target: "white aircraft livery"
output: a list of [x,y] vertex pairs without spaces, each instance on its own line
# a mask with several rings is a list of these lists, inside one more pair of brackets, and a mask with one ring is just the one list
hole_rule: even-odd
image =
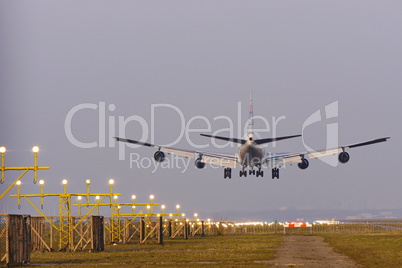
[[302,135],[295,135],[272,138],[254,139],[253,130],[253,109],[252,94],[250,89],[250,99],[249,122],[246,137],[242,139],[201,134],[200,135],[239,144],[238,154],[233,156],[192,150],[188,150],[161,146],[129,139],[115,137],[116,141],[131,143],[156,148],[157,150],[154,155],[154,160],[158,162],[164,161],[167,154],[173,154],[188,158],[195,158],[195,166],[200,169],[204,168],[206,164],[224,167],[224,178],[231,178],[232,168],[234,168],[239,164],[241,168],[239,176],[247,177],[247,166],[249,175],[264,176],[263,166],[272,169],[272,179],[279,178],[279,168],[286,165],[297,164],[299,168],[304,170],[310,165],[307,159],[318,158],[330,155],[338,154],[338,159],[340,163],[347,163],[350,158],[349,154],[344,150],[347,148],[353,148],[387,141],[391,137],[386,137],[344,146],[339,146],[336,148],[315,151],[296,153],[265,153],[265,149],[260,145],[291,138],[299,137]]

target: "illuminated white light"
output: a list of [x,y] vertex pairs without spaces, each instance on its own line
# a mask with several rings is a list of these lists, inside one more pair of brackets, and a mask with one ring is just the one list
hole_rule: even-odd
[[119,198],[117,197],[119,196],[115,195],[112,197],[116,200]]
[[147,205],[147,209],[150,209],[152,207],[149,205]]
[[45,183],[44,180],[40,180],[39,183],[41,185],[43,185]]
[[185,213],[183,213],[182,216],[185,217]]
[[154,199],[154,195],[150,195],[150,199],[153,200]]
[[212,219],[207,219],[208,222],[212,221],[210,220]]
[[137,207],[133,206],[131,207],[134,209]]
[[33,152],[35,153],[39,152],[39,147],[38,146],[34,146],[32,149]]
[[109,182],[110,185],[113,185],[115,181],[113,180],[115,179],[110,179]]
[[82,196],[78,196],[77,198],[78,200],[82,200]]
[[90,182],[90,179],[87,179],[86,182],[86,184],[90,184],[91,180]]
[[176,209],[179,209],[180,207],[180,205],[176,205]]
[[6,147],[2,146],[1,148],[0,146],[0,153],[5,153],[6,151]]
[[157,217],[160,217],[160,214],[157,214]]
[[21,181],[19,179],[16,183],[17,185],[21,185]]
[[133,200],[136,199],[136,195],[132,195],[132,197],[131,197]]
[[194,213],[194,217],[197,217],[199,215],[196,213]]
[[165,209],[166,206],[165,205],[161,205],[161,208],[164,209]]
[[98,200],[100,199],[100,196],[96,196],[95,199]]
[[170,217],[174,216],[172,215],[174,214],[169,214]]
[[66,180],[68,179],[63,179],[62,182],[63,185],[66,185],[68,181]]
[[120,205],[116,208],[121,209],[121,206]]

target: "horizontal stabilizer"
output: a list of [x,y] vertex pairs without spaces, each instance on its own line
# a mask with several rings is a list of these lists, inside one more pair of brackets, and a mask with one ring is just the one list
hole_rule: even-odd
[[247,141],[243,139],[233,138],[223,137],[219,136],[215,136],[204,134],[199,134],[202,136],[218,139],[228,141],[237,143],[241,144],[245,144]]
[[268,138],[255,140],[254,142],[259,145],[261,144],[270,143],[275,141],[279,141],[281,140],[293,138],[303,136],[301,135],[294,135],[292,136],[286,136],[274,138]]

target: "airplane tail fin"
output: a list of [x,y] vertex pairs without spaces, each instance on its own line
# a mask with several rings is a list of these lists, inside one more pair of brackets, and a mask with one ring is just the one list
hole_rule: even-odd
[[253,106],[252,93],[252,89],[250,89],[250,93],[249,110],[249,122],[248,126],[247,137],[251,137],[253,133],[254,122],[253,115]]

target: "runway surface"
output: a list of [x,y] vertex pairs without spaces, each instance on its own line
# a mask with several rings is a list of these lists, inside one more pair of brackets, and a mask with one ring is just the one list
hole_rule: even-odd
[[324,267],[329,268],[333,267],[340,268],[356,268],[361,266],[356,264],[347,256],[334,252],[332,248],[325,242],[323,238],[315,236],[306,236],[290,235],[286,236],[281,246],[278,250],[276,257],[270,264],[274,266],[283,267],[299,267],[297,266],[306,267]]

